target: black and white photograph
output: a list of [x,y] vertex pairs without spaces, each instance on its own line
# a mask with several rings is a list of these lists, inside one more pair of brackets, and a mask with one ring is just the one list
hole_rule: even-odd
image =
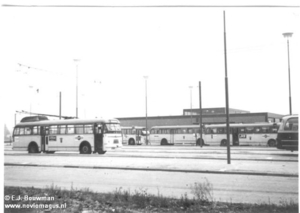
[[1,46],[1,121],[4,127],[2,134],[4,141],[2,152],[2,210],[6,213],[22,212],[35,213],[153,213],[169,212],[246,213],[295,213],[299,212],[298,115],[300,107],[300,3],[294,0],[233,1],[181,0],[170,1],[128,0],[49,1],[17,0],[2,0],[0,9]]

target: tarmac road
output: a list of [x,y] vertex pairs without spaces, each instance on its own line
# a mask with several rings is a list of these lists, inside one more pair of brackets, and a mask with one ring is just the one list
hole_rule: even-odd
[[71,190],[71,186],[78,189],[88,188],[93,191],[104,192],[112,192],[121,187],[131,192],[145,190],[149,193],[179,198],[186,193],[189,197],[193,196],[190,187],[197,183],[202,183],[208,181],[213,185],[213,198],[218,201],[252,203],[278,203],[281,201],[289,201],[291,200],[298,201],[298,178],[292,177],[261,176],[245,175],[226,175],[206,173],[197,173],[146,171],[97,169],[52,168],[46,167],[28,167],[6,166],[5,169],[4,181],[6,186],[32,186],[40,188],[53,185],[59,187]]
[[[5,167],[4,184],[8,186],[24,186],[45,187],[52,184],[69,189],[73,183],[74,188],[88,188],[95,191],[104,192],[111,192],[120,187],[131,191],[145,189],[149,192],[155,194],[159,193],[167,196],[180,197],[186,193],[192,197],[190,186],[197,182],[203,182],[207,180],[213,184],[214,199],[219,200],[233,202],[261,203],[266,202],[278,203],[284,200],[288,201],[292,199],[298,201],[298,154],[267,149],[243,147],[234,148],[232,156],[237,159],[227,165],[225,149],[204,148],[199,151],[192,147],[125,147],[121,150],[116,150],[103,155],[81,155],[74,153],[40,154],[27,154],[19,152],[5,151]],[[210,157],[206,159],[200,159],[198,151],[203,155]]]

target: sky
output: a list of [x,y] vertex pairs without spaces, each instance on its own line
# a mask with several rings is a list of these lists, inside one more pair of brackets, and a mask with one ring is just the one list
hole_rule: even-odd
[[[72,5],[107,5],[123,6],[170,5],[165,7],[10,7],[5,4],[25,5],[42,4],[37,1],[3,1],[0,10],[1,42],[1,97],[3,122],[11,129],[14,125],[16,115],[17,122],[26,115],[15,112],[20,111],[59,115],[59,93],[62,97],[62,116],[76,116],[76,85],[78,89],[78,113],[80,118],[111,117],[138,117],[145,116],[147,99],[147,116],[183,115],[183,109],[199,108],[199,82],[201,82],[202,108],[226,107],[225,96],[224,13],[226,20],[226,55],[229,98],[229,107],[254,112],[270,112],[284,115],[289,114],[289,89],[287,40],[281,33],[294,32],[289,42],[292,105],[293,113],[299,113],[300,34],[299,30],[300,22],[299,2],[292,1],[258,1],[255,8],[233,1],[213,1],[214,5],[205,1],[173,1],[171,6],[170,1],[74,1]],[[54,4],[58,5],[71,4],[67,1],[43,1],[44,5]],[[74,59],[80,59],[79,63],[75,64]],[[214,7],[223,5],[232,7]]]

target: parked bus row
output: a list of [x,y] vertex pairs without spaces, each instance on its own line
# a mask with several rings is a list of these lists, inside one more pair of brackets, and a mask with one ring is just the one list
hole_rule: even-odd
[[[130,127],[121,127],[118,119],[96,119],[84,120],[80,119],[50,120],[37,116],[33,116],[25,119],[15,126],[13,133],[13,150],[22,151],[27,151],[30,153],[38,153],[40,152],[53,153],[57,151],[78,151],[82,154],[86,154],[95,153],[104,154],[108,149],[120,147],[124,145],[139,145],[143,144],[156,145],[208,145],[227,146],[227,129],[226,124],[213,124],[203,126],[201,135],[199,125],[163,126],[154,126],[148,131],[143,127],[136,126]],[[266,123],[240,124],[230,124],[229,129],[230,145],[248,145],[277,147],[279,149],[284,149],[293,151],[298,149],[298,115],[294,116],[287,116],[282,119],[282,123],[278,124]]]
[[[276,146],[276,138],[278,126],[276,124],[266,123],[260,123],[258,124],[230,124],[229,131],[231,145],[257,145],[266,146],[264,145],[272,146]],[[198,125],[190,125],[188,126],[160,126],[151,128],[150,133],[150,140],[151,144],[162,145],[179,145],[194,144],[201,145],[200,133],[200,129]],[[212,125],[205,125],[202,131],[202,145],[218,145],[223,146],[227,145],[227,131],[226,124],[214,124]]]
[[[282,123],[266,123],[237,124],[235,123],[229,125],[229,136],[231,144],[237,146],[244,145],[277,147],[279,149],[285,149],[293,151],[298,149],[298,115],[293,115],[291,116],[287,116],[282,119]],[[226,124],[212,124],[210,125],[204,125],[202,129],[202,137],[200,137],[200,129],[199,125],[162,126],[155,126],[150,129],[150,134],[147,136],[149,145],[210,145],[227,146],[227,129]],[[145,144],[146,140],[145,128],[139,127],[137,128],[142,129],[143,134],[136,129],[127,127],[128,128],[122,128],[123,140],[123,144],[125,145]],[[128,140],[125,138],[131,138]]]
[[[155,126],[150,129],[150,133],[148,136],[148,140],[149,144],[154,145],[201,145],[201,140],[203,145],[218,145],[223,146],[227,145],[227,131],[226,124],[214,124],[212,125],[205,125],[202,129],[202,141],[200,135],[200,129],[199,125],[162,126]],[[230,137],[231,145],[267,145],[273,147],[276,145],[276,140],[278,125],[269,123],[256,123],[252,124],[230,124]],[[123,143],[125,145],[145,144],[146,140],[145,128],[141,127],[122,127]]]
[[149,134],[149,131],[148,134],[145,127],[138,126],[126,127],[121,127],[122,132],[122,136],[123,144],[134,145],[139,145],[146,144],[146,134],[150,135]]

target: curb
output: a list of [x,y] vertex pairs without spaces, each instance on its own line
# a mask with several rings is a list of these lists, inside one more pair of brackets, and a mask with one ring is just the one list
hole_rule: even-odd
[[[193,157],[177,156],[179,157],[173,156],[150,156],[126,155],[120,155],[116,154],[118,155],[112,155],[108,156],[103,155],[100,157],[114,157],[133,158],[154,158],[173,159],[193,159],[212,160],[227,160],[227,158],[219,158],[201,157]],[[231,158],[231,160],[238,161],[256,161],[275,162],[298,162],[298,160],[274,159],[249,159],[235,158]],[[80,156],[83,157],[99,157],[99,155],[87,155],[85,156]],[[8,153],[10,154],[3,154],[6,156],[16,156],[16,154],[12,154]],[[30,156],[31,154],[26,153],[22,153],[17,155],[23,155]],[[57,155],[61,153],[57,153],[56,155],[46,155],[49,156],[59,156]],[[61,154],[61,156],[65,155],[66,154]],[[71,153],[74,154],[76,153]]]
[[294,177],[298,178],[299,177],[298,173],[297,175],[291,174],[269,173],[251,172],[232,172],[224,171],[196,170],[192,170],[172,169],[159,169],[143,168],[123,167],[111,167],[91,166],[83,166],[63,165],[54,165],[34,164],[21,164],[15,163],[17,164],[11,163],[4,163],[4,166],[14,166],[35,167],[45,167],[60,168],[64,168],[85,169],[100,169],[121,170],[126,170],[141,171],[145,171],[166,172],[170,172],[191,173],[198,173],[215,174],[219,174],[238,175],[242,175],[263,176],[267,176],[288,177]]

